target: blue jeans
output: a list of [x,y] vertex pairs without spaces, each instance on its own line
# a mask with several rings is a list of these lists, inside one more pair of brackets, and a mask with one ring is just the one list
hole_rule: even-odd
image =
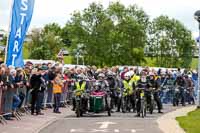
[[[36,108],[38,107],[39,108],[39,110],[42,108],[43,99],[44,99],[44,92],[38,92],[38,96],[37,96]],[[38,110],[36,109],[36,110]],[[39,112],[41,112],[39,111]]]
[[198,94],[198,80],[194,80],[194,86],[195,84],[194,91],[194,96],[197,100],[197,94],[198,96],[197,92]]
[[50,88],[48,88],[47,93],[48,93],[47,100],[47,104],[51,106],[53,103],[53,99],[52,101],[53,97],[53,91],[52,87]]
[[55,94],[54,95],[54,112],[59,112],[60,103],[61,97],[61,93],[57,93]]
[[16,110],[19,105],[20,105],[21,101],[19,97],[18,95],[17,97],[16,93],[13,97],[13,102],[12,109],[15,110]]

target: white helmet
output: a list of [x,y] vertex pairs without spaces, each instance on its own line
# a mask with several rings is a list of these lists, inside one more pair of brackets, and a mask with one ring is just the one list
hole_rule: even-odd
[[131,77],[134,75],[134,71],[133,70],[129,71],[130,78]]
[[104,78],[105,76],[105,74],[101,73],[97,76],[100,77]]
[[86,78],[84,74],[82,73],[78,75],[78,79],[85,79]]
[[166,74],[165,71],[161,71],[161,75],[165,75]]
[[155,75],[152,71],[151,73],[150,71],[149,76],[154,76]]
[[108,71],[107,76],[113,76],[113,72],[112,71]]
[[130,77],[130,72],[126,72],[128,73],[124,73],[126,74],[123,76],[128,77],[130,78],[131,76]]

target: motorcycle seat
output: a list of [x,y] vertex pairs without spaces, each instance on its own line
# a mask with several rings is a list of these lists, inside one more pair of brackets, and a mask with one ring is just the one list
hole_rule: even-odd
[[91,94],[91,96],[105,96],[107,94],[105,92],[101,91],[97,92],[93,91]]

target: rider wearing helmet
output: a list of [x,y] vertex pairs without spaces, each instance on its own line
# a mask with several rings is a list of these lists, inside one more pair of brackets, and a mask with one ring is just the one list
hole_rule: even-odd
[[[123,96],[127,96],[130,101],[130,102],[132,105],[133,111],[135,111],[135,102],[133,93],[135,89],[135,85],[133,81],[131,79],[131,74],[132,73],[128,72],[126,73],[125,73],[123,82],[122,87],[124,88],[123,95]],[[125,112],[125,110],[121,110],[124,112]],[[132,109],[129,107],[128,107],[128,108]]]
[[[159,85],[157,80],[155,80],[154,73],[152,72],[149,73],[148,88],[151,92],[152,90],[150,89],[153,89],[153,95],[154,99],[156,102],[158,109],[158,113],[163,113],[161,112],[162,106],[162,105],[159,95]],[[147,102],[152,99],[147,98]],[[148,98],[148,93],[147,96]]]
[[191,75],[185,75],[186,88],[187,92],[186,95],[188,103],[191,104],[191,101],[194,105],[195,104],[194,95],[193,97],[194,91],[194,84],[191,78]]
[[140,95],[142,91],[140,90],[142,89],[146,90],[148,86],[147,76],[146,71],[141,71],[140,76],[141,74],[141,78],[139,79],[137,83],[137,87],[135,88],[137,88],[136,93],[136,102],[137,116],[140,116],[141,104],[141,99]]
[[105,80],[105,74],[103,73],[99,73],[99,75],[97,77],[98,81],[97,81],[100,85],[99,86],[100,88],[98,89],[104,90],[108,90],[108,84]]
[[181,102],[182,106],[185,106],[185,99],[186,101],[185,94],[185,89],[186,85],[185,78],[184,79],[183,75],[179,74],[176,79],[174,84],[175,84],[179,91],[180,95]]
[[[87,82],[85,80],[86,77],[85,76],[83,73],[79,74],[77,77],[77,81],[75,82],[74,91],[74,92],[77,91],[81,91],[81,93],[85,93],[88,88]],[[83,99],[83,104],[85,109],[87,109],[87,104],[88,100],[85,96]],[[75,96],[73,99],[73,109],[71,110],[75,110],[76,105]]]
[[104,80],[105,76],[105,74],[103,73],[99,73],[97,77],[99,81],[100,80]]
[[109,89],[111,93],[111,109],[115,109],[113,108],[117,106],[117,82],[115,78],[114,79],[114,75],[112,71],[108,71],[107,74],[107,79],[106,79]]

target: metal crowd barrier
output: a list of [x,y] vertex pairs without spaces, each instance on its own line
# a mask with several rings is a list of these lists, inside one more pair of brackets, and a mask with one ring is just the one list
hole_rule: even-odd
[[[7,120],[6,122],[7,117],[16,118],[17,120],[21,120],[21,117],[26,114],[29,115],[30,113],[30,109],[31,97],[31,93],[32,89],[30,89],[25,86],[18,87],[14,88],[9,87],[6,89],[2,89],[4,88],[0,86],[0,122],[3,124],[7,124]],[[53,97],[53,86],[50,84],[47,89],[44,93],[44,98],[43,103],[44,107],[53,107],[53,102],[54,104]],[[72,88],[68,88],[65,84],[65,86],[63,89],[63,91],[61,99],[61,103],[65,105],[67,105],[68,100],[70,100],[71,102],[72,96]],[[15,101],[16,100],[18,101]]]
[[7,123],[3,116],[3,88],[4,87],[0,86],[0,122],[3,124],[7,124]]
[[6,117],[12,115],[12,110],[13,98],[14,92],[12,88],[8,87],[7,88],[1,87],[2,92],[1,99],[1,120],[2,124],[7,124],[6,120],[5,119]]
[[27,91],[27,88],[24,86],[19,88],[15,88],[7,87],[7,88],[0,86],[0,122],[3,124],[7,124],[6,118],[7,119],[12,118],[16,118],[17,120],[21,120],[21,116],[23,116],[23,113],[29,114],[30,113],[29,109],[30,99],[30,91]]
[[[175,92],[175,88],[178,86],[164,86],[166,87],[162,88],[160,93],[161,101],[163,104],[169,104],[173,103],[174,94]],[[184,91],[185,102],[188,102],[190,104],[193,98],[195,99],[195,86],[193,92],[187,92],[188,91],[186,90],[185,90],[186,92],[185,93]],[[184,88],[186,89],[188,88]]]

